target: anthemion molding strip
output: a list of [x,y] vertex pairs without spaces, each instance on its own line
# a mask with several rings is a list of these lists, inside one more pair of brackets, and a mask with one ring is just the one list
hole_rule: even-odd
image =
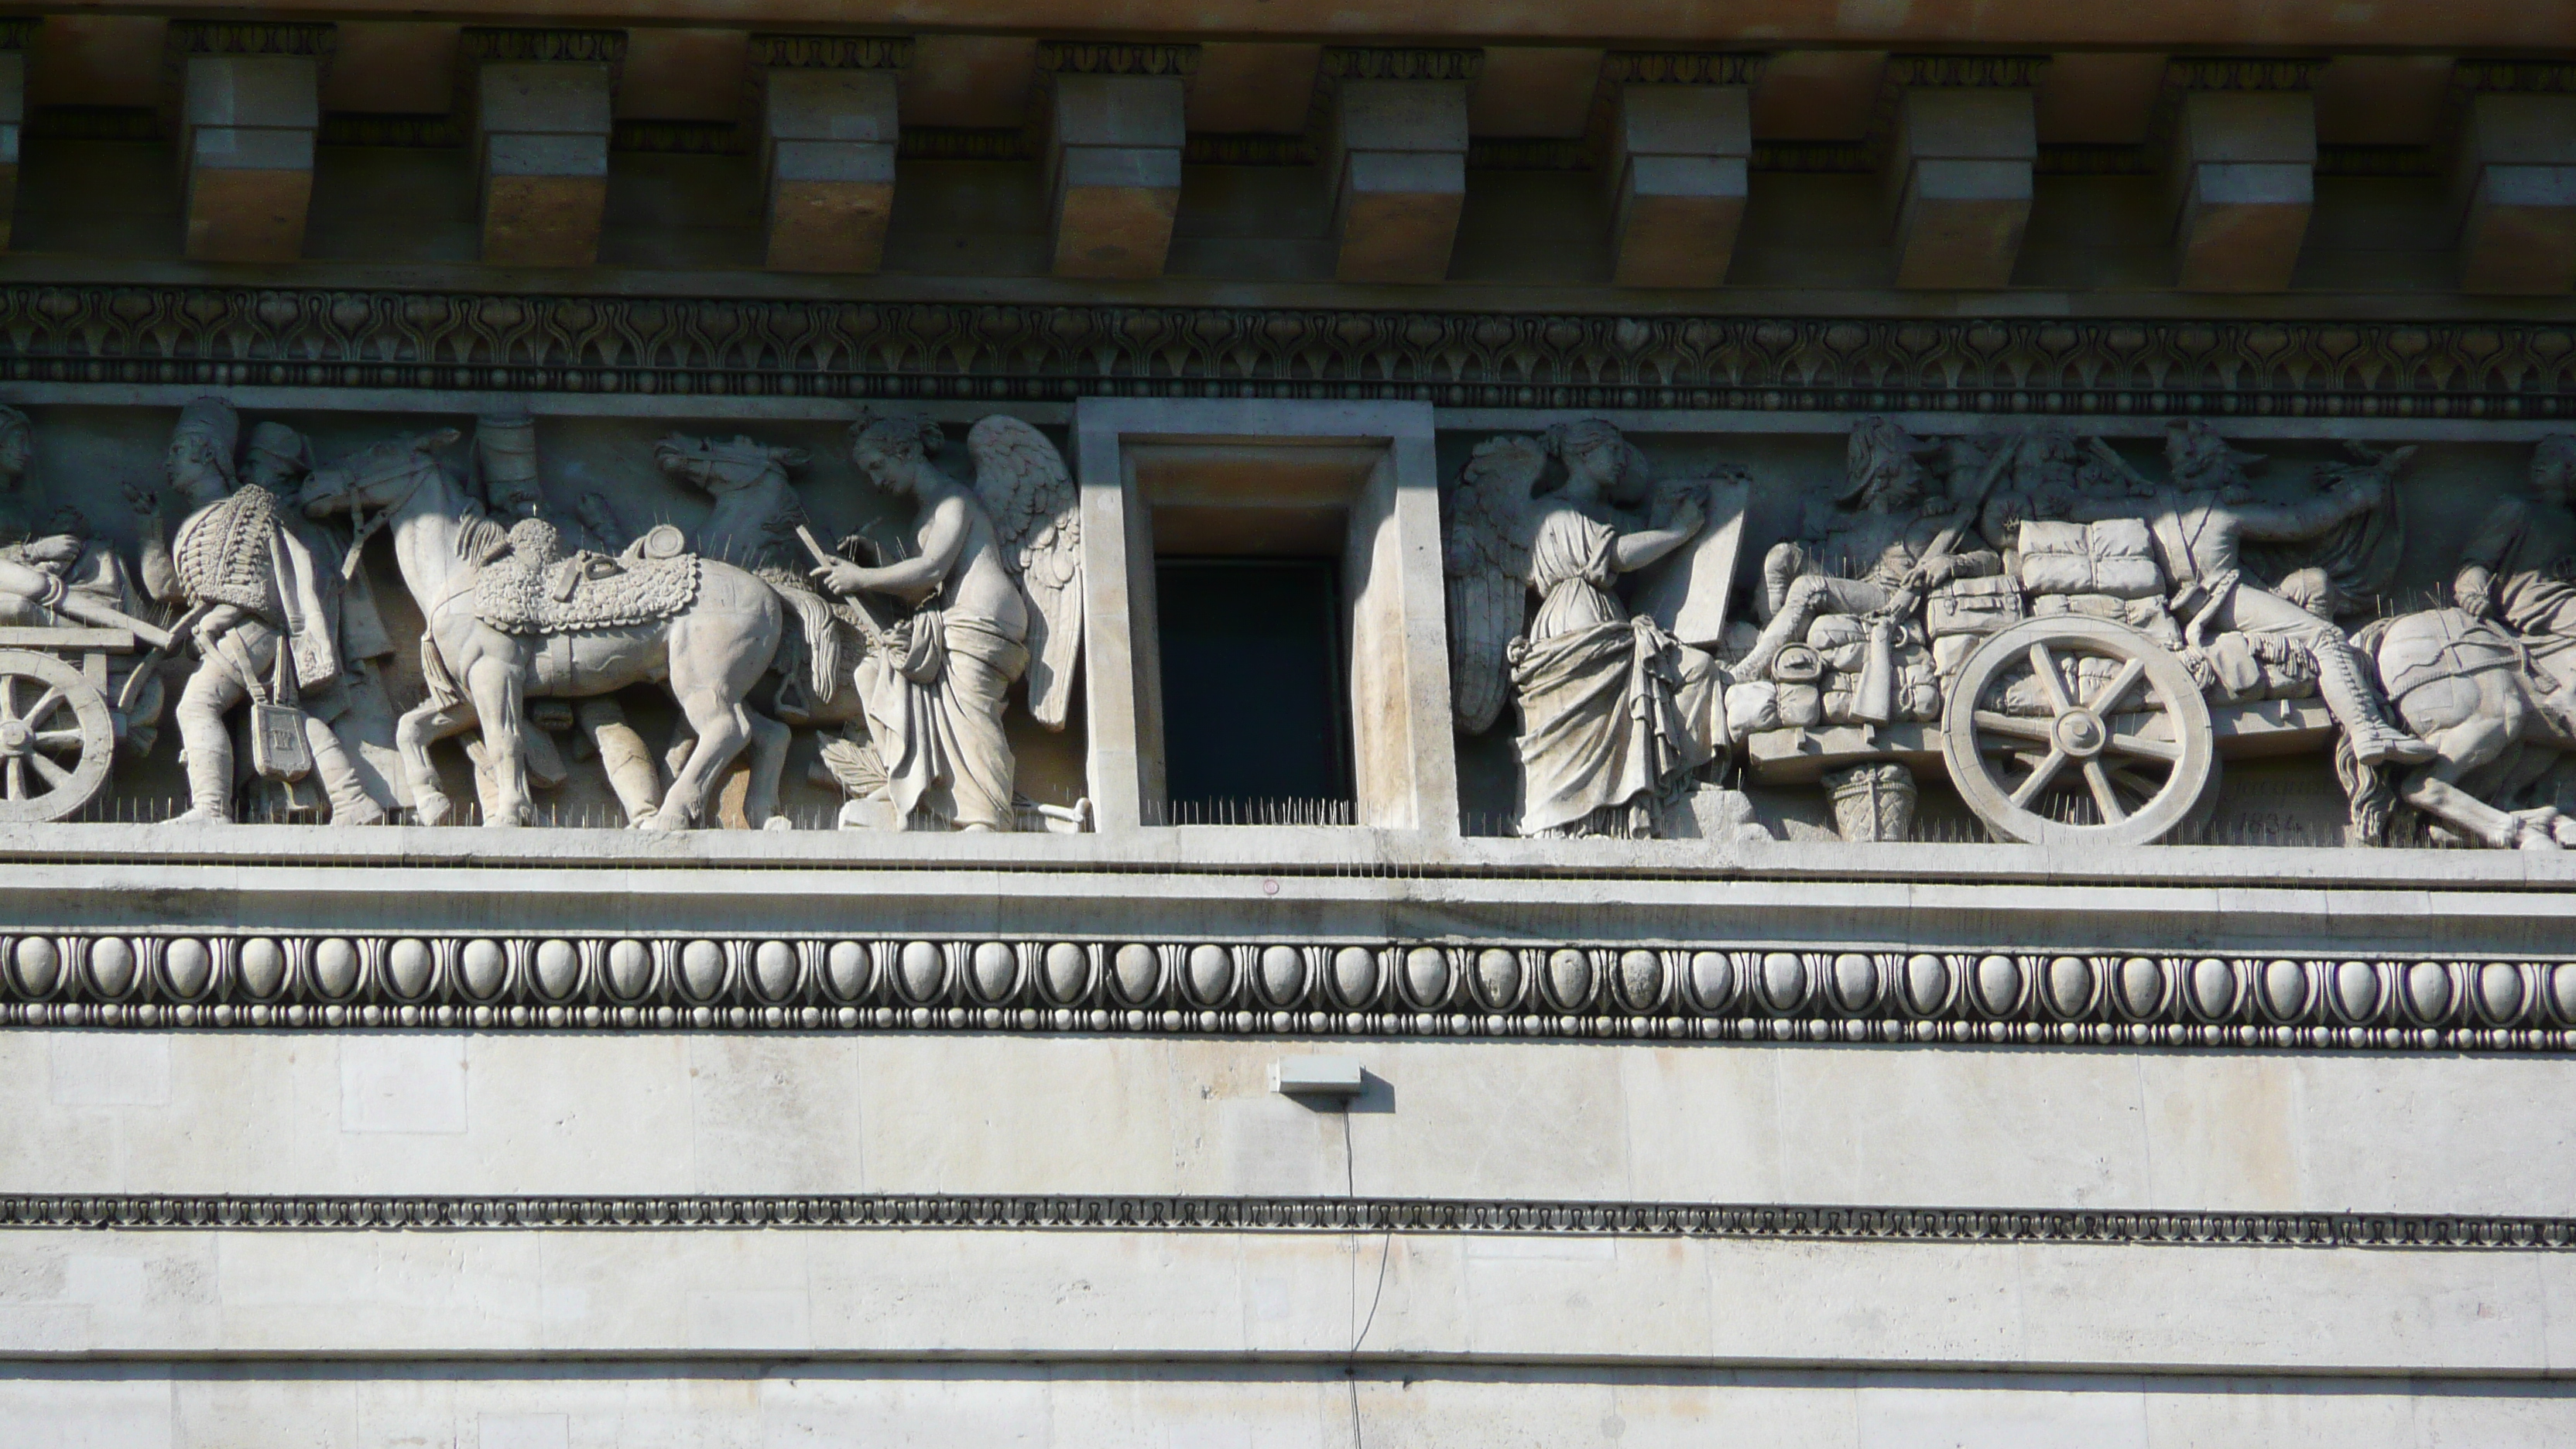
[[2235,1213],[2190,1211],[1466,1200],[1299,1196],[831,1194],[784,1196],[410,1196],[46,1195],[0,1195],[0,1229],[377,1230],[781,1229],[1377,1233],[1673,1237],[1848,1242],[2327,1247],[2550,1251],[2576,1250],[2576,1218],[2400,1213]]
[[1082,396],[1422,400],[1450,407],[1880,411],[1959,410],[1998,414],[2186,414],[2513,419],[2576,417],[2576,328],[2563,323],[2011,318],[1763,318],[1551,312],[499,295],[294,288],[0,284],[0,381],[484,390],[537,393],[964,399],[996,404],[1067,401]]
[[987,1031],[1722,1041],[2554,1051],[2576,1049],[2576,960],[2299,959],[2237,955],[2157,956],[1613,946],[737,937],[0,934],[0,1027]]

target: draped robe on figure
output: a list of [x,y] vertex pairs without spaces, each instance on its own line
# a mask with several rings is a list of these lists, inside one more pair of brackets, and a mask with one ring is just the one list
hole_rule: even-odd
[[1674,778],[1712,759],[1723,740],[1723,679],[1711,655],[1677,642],[1648,618],[1630,618],[1611,590],[1617,532],[1572,508],[1556,508],[1541,516],[1531,544],[1531,582],[1543,598],[1526,639],[1512,644],[1512,679],[1522,726],[1516,741],[1524,781],[1520,833],[1651,835],[1658,793]]
[[855,680],[895,805],[907,823],[927,803],[935,814],[944,806],[958,826],[980,825],[1005,832],[1014,826],[1012,791],[1015,763],[1002,720],[1008,689],[1028,665],[1028,649],[984,620],[924,608],[910,617],[894,648],[873,647],[856,667]]

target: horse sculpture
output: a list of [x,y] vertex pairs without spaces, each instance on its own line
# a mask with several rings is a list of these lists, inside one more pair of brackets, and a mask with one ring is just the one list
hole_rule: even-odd
[[2354,770],[2346,751],[2336,765],[2352,792],[2356,825],[2368,836],[2384,831],[2390,804],[2400,800],[2488,847],[2550,850],[2576,843],[2576,820],[2548,807],[2513,812],[2490,802],[2512,800],[2576,746],[2545,707],[2526,669],[2523,649],[2505,630],[2454,607],[2410,613],[2364,627],[2354,641],[2374,659],[2387,695],[2407,730],[2436,747],[2436,758],[2398,774],[2393,789],[2378,773]]
[[859,717],[860,704],[843,675],[867,643],[807,578],[811,565],[797,532],[811,522],[790,479],[811,462],[805,449],[763,445],[740,435],[729,442],[673,434],[655,445],[656,465],[670,478],[713,499],[713,508],[691,537],[696,552],[749,570],[771,586],[798,623],[773,661],[774,681],[762,704],[769,713],[799,727],[837,725]]
[[[530,697],[586,697],[646,682],[667,683],[695,736],[695,744],[643,828],[678,829],[698,824],[722,774],[747,745],[753,749],[747,816],[764,824],[774,817],[788,731],[744,707],[782,643],[783,613],[774,590],[740,567],[687,554],[648,560],[643,544],[612,562],[590,557],[519,561],[523,576],[494,577],[499,557],[520,539],[463,491],[436,459],[434,451],[460,441],[455,429],[371,445],[311,475],[298,501],[314,517],[348,512],[359,529],[352,560],[376,527],[389,528],[403,580],[425,614],[422,660],[431,696],[399,721],[396,741],[420,823],[444,824],[453,814],[428,755],[429,744],[479,725],[492,767],[495,805],[487,824],[530,824],[524,703]],[[616,578],[630,569],[648,587],[621,587]],[[495,602],[512,598],[529,607],[504,614]]]

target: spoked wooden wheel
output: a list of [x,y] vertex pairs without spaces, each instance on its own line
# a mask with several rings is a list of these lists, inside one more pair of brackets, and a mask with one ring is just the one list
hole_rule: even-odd
[[114,747],[113,719],[105,697],[73,666],[51,655],[19,650],[0,650],[0,822],[36,822],[63,819],[89,802],[106,782]]
[[1951,779],[1968,807],[1999,836],[2019,843],[2137,846],[2158,841],[2191,813],[2211,779],[2215,741],[2206,701],[2178,656],[2127,625],[2080,615],[2026,620],[1988,637],[1964,661],[1945,707],[1941,740]]

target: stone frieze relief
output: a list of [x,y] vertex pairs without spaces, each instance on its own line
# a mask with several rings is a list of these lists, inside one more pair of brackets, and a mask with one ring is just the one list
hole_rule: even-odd
[[[1761,813],[1786,790],[1822,796],[1842,841],[1908,840],[1926,795],[1983,838],[2097,849],[2212,838],[2227,762],[2302,761],[2340,793],[2339,841],[2557,850],[2576,842],[2576,435],[2549,435],[2519,455],[2523,478],[2412,483],[2418,446],[2308,443],[2305,464],[2237,446],[2201,419],[2172,419],[2156,459],[2051,422],[1924,437],[1878,416],[1852,426],[1830,476],[1751,437],[1712,436],[1677,469],[1604,420],[1580,416],[1474,443],[1440,490],[1446,663],[1461,754],[1508,749],[1509,835],[1763,839],[1791,826]],[[562,432],[573,456],[547,456],[534,418],[506,412],[390,437],[315,439],[206,395],[178,410],[152,482],[131,480],[46,516],[23,480],[42,441],[27,414],[0,412],[0,814],[36,822],[82,813],[174,733],[187,822],[260,815],[343,825],[457,822],[459,775],[432,748],[459,740],[484,824],[530,825],[576,761],[603,780],[615,823],[660,831],[714,823],[788,829],[791,750],[846,828],[1083,831],[1093,819],[1078,765],[1046,802],[1021,765],[1030,748],[1078,761],[1076,693],[1090,592],[1079,494],[1055,440],[1009,412],[984,415],[957,439],[918,413],[864,409],[838,440],[842,488],[876,513],[827,544],[797,480],[818,466],[816,449],[745,436],[664,435],[639,479],[633,442]],[[70,472],[131,465],[92,439]]]
[[2495,499],[2451,554],[2448,578],[2407,600],[2397,586],[2409,541],[2399,485],[2418,449],[2360,445],[2266,486],[2266,454],[2236,448],[2200,419],[2173,420],[2154,477],[2116,449],[2053,424],[1936,440],[1869,417],[1850,432],[1844,473],[1737,586],[1753,473],[1721,461],[1700,477],[1656,476],[1645,453],[1608,423],[1585,419],[1478,443],[1448,488],[1444,545],[1452,684],[1460,732],[1484,734],[1510,702],[1519,835],[1764,836],[1742,784],[1811,780],[1826,788],[1843,840],[1906,840],[1920,789],[1937,778],[1992,838],[2100,849],[2193,838],[2219,800],[2221,761],[2308,755],[2330,760],[2345,799],[2348,844],[2389,844],[2402,818],[2432,843],[2557,851],[2576,840],[2576,595],[2576,437],[2549,436],[2529,454],[2527,492]]
[[[149,761],[169,716],[189,801],[179,823],[230,823],[248,804],[338,826],[378,824],[400,809],[422,824],[450,824],[459,814],[430,748],[465,735],[485,824],[533,824],[533,793],[566,778],[550,727],[596,759],[625,825],[662,831],[708,823],[728,770],[745,761],[744,822],[785,829],[779,788],[793,729],[829,734],[815,764],[847,793],[840,824],[906,828],[1081,828],[1086,809],[1024,800],[1003,718],[1015,684],[1042,729],[1064,730],[1082,633],[1081,554],[1071,478],[1052,441],[1021,420],[994,414],[966,431],[964,479],[939,464],[945,431],[913,414],[865,415],[848,430],[850,463],[899,514],[826,545],[790,480],[812,462],[806,449],[672,433],[651,450],[656,470],[711,505],[691,526],[634,520],[635,488],[586,491],[569,509],[548,508],[535,421],[512,414],[370,442],[318,461],[310,438],[275,418],[249,424],[221,397],[202,397],[181,408],[155,483],[127,483],[134,553],[75,506],[38,520],[20,486],[36,445],[28,416],[0,408],[0,818],[53,821],[91,807],[115,766]],[[677,710],[667,752],[649,749],[620,690]],[[380,533],[395,570],[380,588],[365,551]]]

